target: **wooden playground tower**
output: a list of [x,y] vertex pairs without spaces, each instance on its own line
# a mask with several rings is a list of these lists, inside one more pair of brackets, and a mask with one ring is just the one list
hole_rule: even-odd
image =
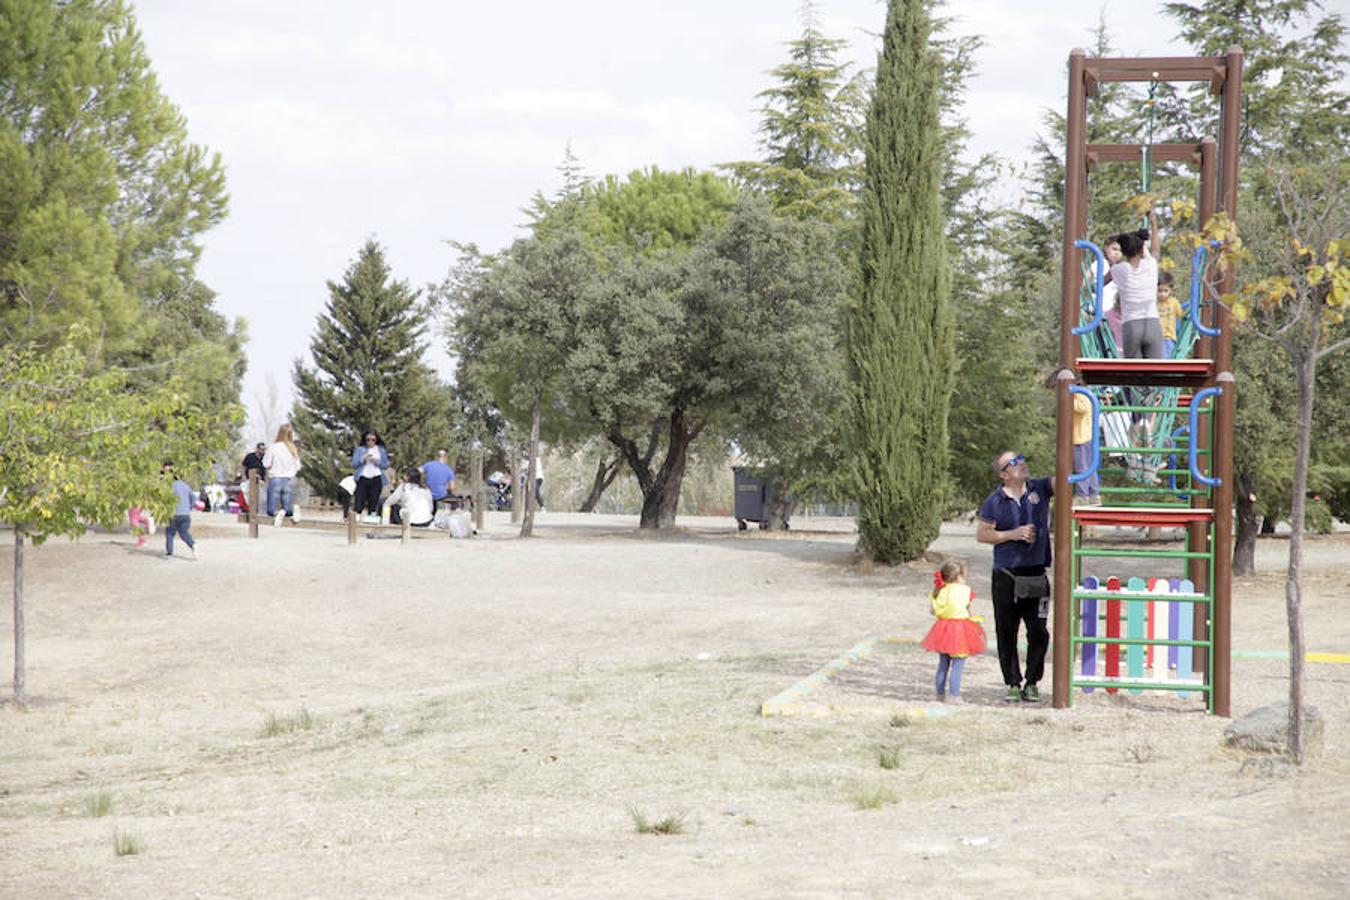
[[[1157,650],[1165,677],[1169,652],[1182,645],[1191,652],[1212,714],[1230,716],[1232,491],[1233,431],[1235,403],[1231,328],[1226,307],[1212,302],[1210,328],[1203,328],[1191,359],[1148,360],[1083,357],[1080,350],[1083,273],[1080,240],[1088,240],[1088,174],[1091,167],[1107,163],[1138,162],[1146,152],[1154,162],[1183,162],[1200,168],[1199,214],[1201,224],[1220,210],[1236,220],[1243,53],[1234,46],[1223,57],[1093,58],[1077,48],[1069,56],[1061,320],[1054,511],[1053,706],[1068,707],[1073,688],[1117,690],[1182,689],[1162,681],[1146,684],[1137,679],[1074,678],[1075,653],[1113,655]],[[1187,437],[1193,478],[1185,495],[1189,504],[1074,506],[1070,475],[1074,474],[1072,446],[1073,395],[1079,385],[1177,388],[1193,392],[1180,402],[1194,402],[1190,422],[1195,423],[1202,397],[1211,399],[1208,428],[1192,428]],[[1220,136],[1192,144],[1087,144],[1087,100],[1103,82],[1205,82],[1220,99]],[[1109,595],[1080,586],[1080,559],[1113,556],[1184,558],[1193,591],[1179,607],[1191,607],[1191,619],[1180,633],[1190,638],[1154,639],[1150,622],[1149,636],[1101,637],[1096,603]],[[1094,550],[1082,546],[1084,528],[1097,525],[1185,527],[1186,552]],[[1232,292],[1235,276],[1230,266],[1220,277],[1219,293]],[[1141,606],[1151,601],[1117,593],[1126,606]],[[1195,468],[1199,456],[1210,460],[1207,477]]]

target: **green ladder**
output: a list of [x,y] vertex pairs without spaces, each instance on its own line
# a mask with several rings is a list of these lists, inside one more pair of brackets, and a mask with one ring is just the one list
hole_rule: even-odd
[[[1148,469],[1168,483],[1156,486],[1102,486],[1101,493],[1110,505],[1074,507],[1071,554],[1073,582],[1069,706],[1077,691],[1171,691],[1184,697],[1194,693],[1204,697],[1207,709],[1213,713],[1213,646],[1210,628],[1214,578],[1214,516],[1211,506],[1214,481],[1199,472],[1199,460],[1208,460],[1211,441],[1193,441],[1202,423],[1212,438],[1212,417],[1203,402],[1217,392],[1207,388],[1192,397],[1164,394],[1164,404],[1093,403],[1094,435],[1101,435],[1101,415],[1141,413],[1166,422],[1188,413],[1191,424],[1170,435],[1172,446],[1116,444],[1094,447],[1093,468],[1099,468],[1102,454],[1138,458],[1159,454],[1170,461]],[[1090,529],[1121,526],[1140,528],[1183,528],[1187,535],[1187,550],[1106,547],[1091,542]],[[1084,562],[1114,559],[1174,561],[1184,564],[1180,576],[1154,572],[1151,578],[1087,571]],[[1188,576],[1198,560],[1205,571],[1204,588],[1199,591]],[[1175,457],[1184,452],[1188,462],[1178,467]],[[1197,649],[1204,660],[1196,665]]]

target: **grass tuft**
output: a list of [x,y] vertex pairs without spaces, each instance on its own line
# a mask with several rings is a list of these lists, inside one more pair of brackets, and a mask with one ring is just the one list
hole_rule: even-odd
[[877,809],[887,804],[896,802],[897,798],[892,791],[883,785],[877,784],[860,785],[855,788],[851,797],[852,801],[858,810],[870,810]]
[[307,709],[302,707],[300,711],[294,715],[279,718],[274,714],[268,715],[259,733],[259,737],[268,738],[310,730],[314,727],[315,721],[312,715]]
[[878,754],[878,763],[882,769],[891,770],[899,768],[901,759],[900,751],[900,747],[884,747],[879,749]]
[[105,790],[101,790],[84,798],[84,806],[85,812],[89,817],[100,818],[109,814],[112,810],[113,800],[111,793]]
[[669,814],[658,820],[649,820],[646,815],[635,807],[630,807],[629,813],[637,833],[646,834],[674,835],[683,833],[685,829],[685,821],[683,814]]
[[140,854],[143,848],[140,839],[135,835],[117,828],[113,835],[113,847],[115,855],[119,857]]
[[1156,755],[1156,749],[1151,743],[1145,742],[1131,744],[1128,749],[1129,756],[1136,763],[1143,764],[1152,761]]
[[912,724],[912,720],[908,715],[902,714],[894,714],[889,721],[890,728],[902,728],[907,727]]

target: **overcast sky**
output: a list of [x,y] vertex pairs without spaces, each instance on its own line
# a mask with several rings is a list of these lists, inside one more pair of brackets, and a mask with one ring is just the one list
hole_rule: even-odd
[[[227,170],[231,214],[207,236],[199,277],[218,293],[218,310],[249,322],[248,371],[243,398],[256,413],[273,379],[289,409],[292,361],[303,356],[327,299],[326,280],[338,280],[369,236],[381,242],[396,276],[418,287],[442,280],[453,257],[446,241],[474,242],[491,251],[517,237],[531,194],[558,188],[558,167],[569,140],[587,175],[624,174],[642,166],[702,168],[757,156],[758,92],[773,84],[768,71],[785,61],[785,44],[800,33],[799,0],[606,0],[459,2],[440,0],[139,0],[134,9],[163,91],[186,115],[192,140],[220,153]],[[1104,11],[1120,55],[1183,55],[1171,19],[1140,14],[1152,4],[1122,2],[952,0],[945,6],[956,33],[985,36],[967,106],[976,152],[993,151],[1013,160],[1025,155],[1046,108],[1063,111],[1067,53],[1086,44],[1099,11]],[[848,57],[860,67],[873,66],[886,6],[879,0],[820,0],[819,17],[823,33],[851,41]],[[438,334],[428,359],[444,373],[449,365]]]

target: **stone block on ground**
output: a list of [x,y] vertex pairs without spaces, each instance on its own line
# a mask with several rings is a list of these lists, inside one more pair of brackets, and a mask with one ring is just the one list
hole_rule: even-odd
[[[1288,746],[1288,701],[1280,701],[1256,709],[1229,724],[1224,732],[1224,741],[1226,745],[1251,752],[1264,753],[1285,753]],[[1309,753],[1321,748],[1323,737],[1323,720],[1318,708],[1304,705],[1303,722],[1305,746]]]

